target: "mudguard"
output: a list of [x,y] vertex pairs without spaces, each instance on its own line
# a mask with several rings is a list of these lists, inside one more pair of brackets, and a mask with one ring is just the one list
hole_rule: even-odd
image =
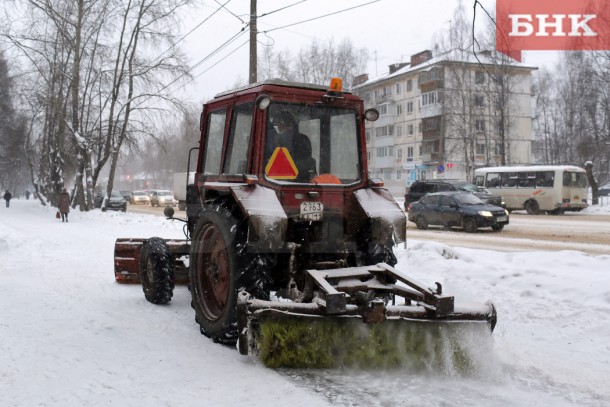
[[406,216],[404,212],[388,191],[382,188],[365,188],[354,192],[355,199],[371,221],[372,223],[372,242],[385,242],[390,235],[393,235],[395,243],[404,242],[406,234]]
[[287,227],[288,218],[275,192],[271,189],[257,185],[242,185],[231,187],[231,193],[243,212],[249,220],[248,243],[256,247],[263,249],[276,250],[280,248],[284,245]]

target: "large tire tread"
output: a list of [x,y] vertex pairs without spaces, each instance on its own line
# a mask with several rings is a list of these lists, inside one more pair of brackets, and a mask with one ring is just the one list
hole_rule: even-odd
[[140,277],[145,297],[148,301],[154,304],[161,305],[169,303],[173,295],[174,284],[173,277],[173,270],[171,258],[168,247],[163,238],[154,237],[147,240],[142,246],[140,258]]

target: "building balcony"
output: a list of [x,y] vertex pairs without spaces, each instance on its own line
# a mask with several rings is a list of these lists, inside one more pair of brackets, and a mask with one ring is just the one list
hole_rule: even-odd
[[425,164],[438,163],[439,158],[439,154],[438,152],[434,152],[432,153],[425,153],[421,155],[421,162]]
[[421,118],[426,118],[443,115],[442,114],[442,104],[440,103],[429,104],[431,105],[422,106],[421,109]]

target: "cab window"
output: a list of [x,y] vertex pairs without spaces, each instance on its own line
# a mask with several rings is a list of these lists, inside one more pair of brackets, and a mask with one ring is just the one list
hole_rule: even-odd
[[208,114],[205,138],[205,145],[204,166],[203,175],[220,175],[221,154],[223,143],[224,133],[226,118],[226,110],[222,109]]
[[227,144],[227,149],[223,167],[223,174],[242,174],[246,173],[251,131],[252,127],[253,111],[253,103],[247,103],[235,107],[232,116],[229,137]]

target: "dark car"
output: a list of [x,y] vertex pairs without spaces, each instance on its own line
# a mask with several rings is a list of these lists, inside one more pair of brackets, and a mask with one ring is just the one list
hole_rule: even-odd
[[105,200],[101,207],[102,211],[111,210],[126,212],[127,201],[123,197],[120,192],[113,190],[109,198]]
[[609,196],[610,194],[610,183],[609,183],[602,186],[598,189],[598,196]]
[[460,191],[449,191],[429,194],[418,201],[410,204],[408,210],[408,217],[410,221],[415,223],[418,229],[427,229],[430,224],[448,228],[459,227],[470,233],[476,232],[479,228],[490,227],[495,231],[501,231],[509,222],[509,214],[503,207],[487,204],[471,193]]
[[133,204],[133,192],[128,190],[120,190],[119,192],[127,202]]
[[436,179],[434,180],[429,180],[415,181],[406,191],[404,205],[406,211],[410,203],[418,201],[424,196],[429,193],[433,193],[447,191],[464,191],[472,193],[482,200],[486,203],[502,207],[505,207],[505,203],[502,197],[490,193],[485,189],[463,180],[451,179]]

